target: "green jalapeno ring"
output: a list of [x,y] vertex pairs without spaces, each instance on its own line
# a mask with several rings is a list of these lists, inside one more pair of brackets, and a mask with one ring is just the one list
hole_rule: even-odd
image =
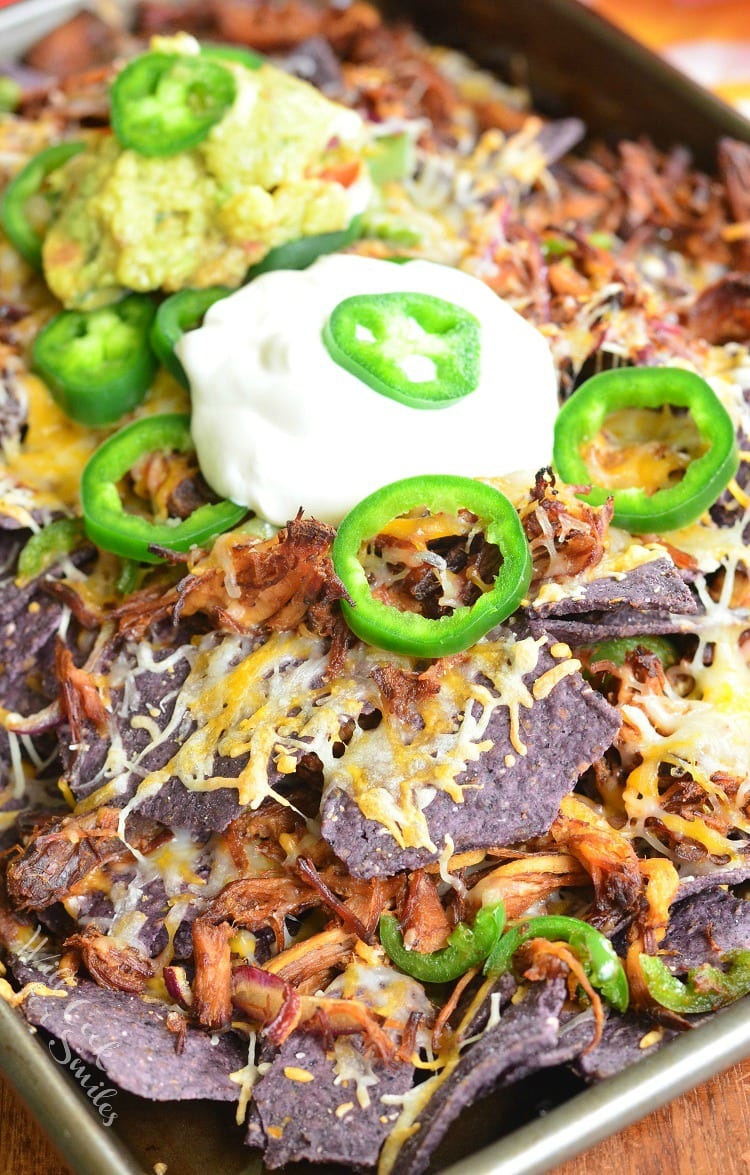
[[577,496],[595,506],[603,505],[610,496],[614,502],[614,523],[634,533],[669,531],[693,522],[713,503],[737,471],[739,460],[735,431],[730,416],[708,384],[697,374],[682,369],[666,368],[623,368],[598,374],[587,380],[561,408],[555,424],[553,464],[562,479],[572,485],[591,485],[592,477],[580,451],[580,447],[598,434],[608,416],[621,409],[638,408],[683,407],[689,411],[703,441],[709,443],[707,451],[690,463],[679,483],[650,494],[637,487],[617,489],[594,483],[590,490],[580,492]]
[[[476,317],[458,304],[425,293],[399,292],[357,295],[346,298],[335,306],[323,327],[323,341],[332,360],[378,393],[412,408],[433,410],[447,407],[476,390],[480,381],[481,326]],[[432,375],[414,379],[402,366],[407,359],[422,360],[432,366]],[[419,327],[420,335],[414,338],[413,323]]]
[[67,517],[54,520],[32,535],[21,551],[18,561],[17,570],[18,579],[28,581],[40,575],[61,558],[68,555],[86,540],[83,519]]
[[32,367],[46,383],[53,397],[67,415],[81,424],[96,427],[112,424],[141,403],[152,381],[157,365],[148,340],[156,306],[147,295],[131,294],[120,302],[91,311],[63,311],[48,322],[35,339],[32,350]]
[[623,665],[628,654],[638,649],[642,649],[658,658],[665,669],[677,663],[678,657],[674,645],[668,638],[650,635],[621,637],[600,642],[591,648],[589,659],[590,664],[602,661],[607,661],[619,666]]
[[80,493],[87,536],[99,547],[127,558],[150,563],[162,562],[161,558],[150,551],[151,544],[185,552],[195,545],[201,545],[239,523],[247,513],[247,508],[226,500],[201,506],[186,519],[176,523],[155,523],[145,518],[126,512],[116,485],[141,456],[161,450],[169,450],[184,453],[194,450],[190,432],[190,418],[185,414],[165,414],[146,417],[131,423],[109,438],[94,452],[83,470]]
[[379,932],[382,946],[390,960],[403,972],[423,982],[430,983],[446,983],[458,978],[487,958],[502,933],[506,916],[503,902],[483,907],[477,913],[473,928],[460,921],[451,932],[444,948],[428,953],[406,949],[396,916],[386,913],[381,915]]
[[166,157],[193,148],[203,141],[236,100],[237,82],[232,72],[209,54],[177,54],[150,52],[135,58],[117,76],[110,90],[112,128],[121,145],[145,156]]
[[488,957],[484,970],[487,976],[497,976],[508,970],[515,952],[527,941],[536,938],[567,942],[578,959],[582,962],[593,987],[599,990],[610,1003],[621,1012],[626,1011],[629,1003],[629,988],[624,968],[609,940],[599,931],[582,920],[562,915],[543,915],[525,921],[509,929],[498,942]]
[[206,57],[241,65],[247,69],[253,71],[260,69],[266,62],[263,56],[244,46],[233,44],[217,43],[201,43],[201,54]]
[[228,287],[216,286],[203,289],[187,289],[179,291],[163,301],[157,309],[150,335],[151,346],[159,359],[177,382],[187,389],[189,382],[183,366],[175,352],[175,347],[184,333],[199,326],[207,310],[216,302],[230,295],[233,291]]
[[26,202],[39,192],[47,176],[61,167],[70,159],[85,149],[85,143],[76,141],[62,143],[48,148],[35,155],[10,182],[0,202],[0,222],[9,240],[32,268],[42,271],[42,239],[26,217]]
[[352,218],[348,226],[343,229],[296,239],[272,248],[261,261],[249,268],[245,281],[249,281],[265,273],[280,270],[305,270],[319,257],[342,250],[359,239],[362,229],[362,214]]
[[646,986],[652,998],[662,1006],[677,1013],[690,1014],[712,1012],[750,993],[750,950],[737,949],[727,952],[720,957],[719,962],[728,969],[722,970],[707,963],[689,970],[685,983],[673,975],[659,957],[639,954],[639,962]]
[[[339,527],[332,549],[333,565],[352,602],[340,601],[348,625],[359,638],[377,647],[418,657],[435,658],[463,651],[516,610],[528,590],[532,572],[530,551],[519,517],[511,502],[501,492],[484,483],[453,475],[427,475],[397,481],[369,495],[348,514]],[[387,523],[415,508],[424,506],[433,511],[457,512],[463,508],[475,514],[484,528],[486,541],[499,547],[503,560],[491,590],[481,595],[473,605],[457,608],[452,615],[433,620],[419,614],[400,611],[373,598],[359,554],[362,543],[378,534]]]

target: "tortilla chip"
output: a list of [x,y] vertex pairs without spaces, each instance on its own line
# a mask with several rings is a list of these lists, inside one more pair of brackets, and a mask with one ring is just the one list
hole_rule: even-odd
[[715,888],[694,894],[672,906],[667,934],[660,946],[660,958],[673,973],[683,973],[704,963],[717,964],[721,954],[729,950],[750,949],[750,903],[722,889]]
[[[467,785],[462,803],[456,803],[445,792],[438,792],[425,810],[430,833],[438,852],[423,848],[401,848],[381,824],[365,818],[353,800],[340,791],[331,790],[324,798],[322,809],[322,834],[353,875],[361,877],[390,876],[399,871],[416,868],[437,859],[448,835],[453,839],[455,850],[506,845],[547,833],[557,814],[562,797],[572,790],[582,772],[604,753],[619,729],[619,716],[600,696],[594,693],[577,673],[562,678],[547,697],[537,700],[530,709],[520,708],[520,736],[528,751],[520,756],[511,743],[508,709],[498,706],[490,720],[486,733],[493,745],[457,779],[460,784]],[[554,663],[545,650],[541,650],[537,673]]]
[[349,1050],[350,1063],[361,1057],[364,1081],[359,1088],[354,1080],[336,1082],[336,1061],[320,1039],[308,1033],[294,1033],[283,1045],[253,1093],[255,1113],[248,1131],[247,1145],[264,1147],[265,1167],[276,1169],[297,1161],[344,1164],[356,1167],[373,1167],[377,1162],[380,1148],[399,1115],[399,1106],[383,1105],[382,1095],[402,1095],[412,1086],[413,1065],[401,1063],[389,1066],[386,1062],[362,1057],[361,1042],[354,1038],[340,1038],[339,1046]]
[[564,641],[575,646],[613,638],[635,635],[656,635],[693,630],[688,618],[698,613],[698,604],[674,564],[667,558],[660,558],[624,573],[621,578],[608,577],[592,581],[565,598],[531,606],[528,613],[531,630],[535,636],[546,634],[553,639]]
[[566,980],[559,978],[531,985],[523,1001],[509,1005],[496,1026],[487,1030],[479,1040],[465,1051],[453,1072],[437,1089],[417,1119],[421,1127],[404,1144],[393,1167],[392,1175],[419,1175],[427,1168],[431,1156],[452,1124],[463,1110],[494,1089],[511,1084],[537,1070],[548,1067],[548,1059],[558,1042],[560,1015],[567,993]]
[[[93,1067],[98,1081],[102,1074],[121,1089],[155,1101],[210,1099],[224,1101],[237,1101],[240,1087],[229,1080],[229,1074],[243,1067],[247,1060],[247,1047],[239,1036],[232,1032],[215,1037],[188,1027],[182,1052],[176,1052],[176,1036],[166,1028],[167,1014],[174,1006],[159,1002],[146,1002],[139,997],[104,989],[85,979],[69,990],[66,999],[30,994],[20,1006],[30,1023],[51,1033],[57,1043],[50,1043],[50,1053],[63,1066],[69,1066],[72,1054]],[[52,987],[61,986],[57,981],[24,967],[13,969],[21,983],[37,979]]]
[[574,1070],[588,1082],[596,1082],[620,1072],[629,1066],[653,1054],[666,1043],[679,1034],[676,1030],[657,1025],[648,1016],[629,1012],[624,1015],[609,1014],[605,1023],[601,1040],[593,1049],[581,1053],[573,1066]]

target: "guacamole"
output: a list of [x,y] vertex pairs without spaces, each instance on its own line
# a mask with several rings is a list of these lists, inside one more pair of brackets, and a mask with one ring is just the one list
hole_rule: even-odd
[[[51,290],[67,307],[91,309],[121,297],[124,291],[174,290],[220,284],[236,287],[243,282],[248,267],[260,261],[271,248],[302,237],[344,229],[364,202],[363,123],[357,114],[329,100],[311,86],[266,63],[252,71],[237,63],[226,63],[237,79],[237,99],[206,139],[194,148],[168,157],[148,157],[121,146],[109,131],[92,137],[87,148],[57,174],[57,207],[43,244],[44,275]],[[200,51],[191,38],[176,38],[177,51]]]

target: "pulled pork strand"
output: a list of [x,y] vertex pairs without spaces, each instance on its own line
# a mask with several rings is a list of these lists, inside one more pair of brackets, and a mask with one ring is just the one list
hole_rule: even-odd
[[102,987],[138,995],[143,992],[147,982],[154,974],[154,964],[132,946],[121,946],[113,939],[103,934],[90,924],[81,932],[68,937],[63,944],[64,948],[79,952],[84,965],[93,979]]
[[334,602],[346,597],[345,589],[334,572],[330,554],[334,533],[331,528],[313,519],[303,518],[301,512],[276,535],[265,542],[246,534],[231,532],[218,538],[210,554],[202,558],[178,587],[179,598],[174,610],[175,619],[200,612],[207,613],[218,627],[237,632],[247,632],[261,625],[279,631],[294,629],[317,607],[317,617],[320,624],[320,608],[329,609]]
[[63,817],[35,836],[21,855],[9,864],[7,875],[8,892],[13,902],[21,908],[44,909],[66,898],[95,870],[115,860],[128,859],[132,854],[117,833],[120,816],[118,809],[101,808],[87,815]]

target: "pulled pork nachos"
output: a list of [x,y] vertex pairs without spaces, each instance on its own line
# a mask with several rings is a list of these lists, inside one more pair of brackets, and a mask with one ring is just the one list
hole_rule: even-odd
[[237,1103],[238,1134],[274,1169],[301,1159],[417,1175],[462,1109],[489,1091],[558,1065],[594,1082],[646,1056],[750,989],[750,722],[750,439],[749,146],[722,141],[716,180],[693,170],[686,150],[590,143],[579,120],[544,121],[526,96],[356,1],[347,7],[142,0],[130,31],[85,12],[40,42],[2,84],[0,477],[0,783],[2,995],[122,1088],[155,1100],[208,1098]]

